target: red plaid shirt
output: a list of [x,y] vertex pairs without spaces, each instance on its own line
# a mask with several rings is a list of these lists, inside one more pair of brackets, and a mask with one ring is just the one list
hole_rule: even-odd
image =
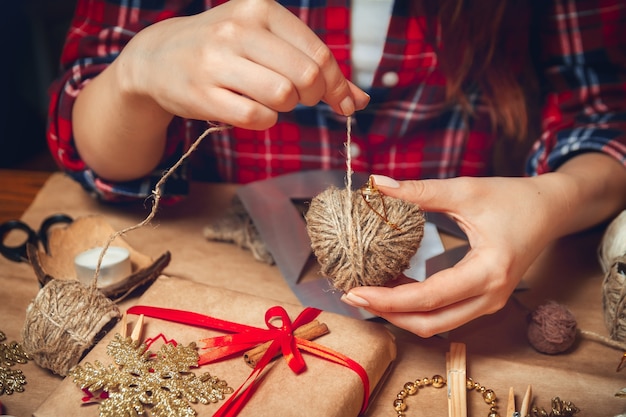
[[[419,16],[410,14],[410,1],[397,0],[394,6],[383,56],[370,89],[371,101],[368,107],[354,116],[352,162],[354,171],[383,174],[399,179],[435,178],[490,175],[492,150],[496,137],[477,88],[466,91],[474,111],[470,119],[465,118],[459,105],[445,105],[445,81],[432,46],[425,41]],[[552,171],[577,152],[600,151],[613,156],[626,166],[626,4],[621,0],[546,0],[537,10],[539,49],[531,51],[536,55],[544,91],[543,131],[528,160],[527,171],[531,175]],[[51,86],[48,138],[50,150],[60,165],[86,188],[107,201],[148,196],[163,170],[150,177],[126,183],[106,183],[85,165],[75,149],[72,132],[71,110],[80,89],[114,60],[133,35],[150,24],[171,17],[199,13],[220,2],[208,0],[136,0],[127,4],[117,0],[79,0],[62,57],[63,74]],[[197,155],[210,170],[206,177],[211,180],[244,183],[302,170],[345,168],[345,118],[334,114],[328,106],[322,103],[313,107],[300,106],[290,113],[280,114],[277,125],[265,131],[252,131],[236,128],[207,137]],[[305,1],[291,0],[281,2],[310,26],[331,49],[345,75],[350,78],[350,0],[327,0]],[[170,166],[207,126],[205,122],[175,118],[169,129],[167,150],[162,167]],[[530,26],[524,19],[520,30],[511,31],[511,47],[522,52],[529,50]],[[186,175],[170,181],[170,192],[177,193],[186,180]]]

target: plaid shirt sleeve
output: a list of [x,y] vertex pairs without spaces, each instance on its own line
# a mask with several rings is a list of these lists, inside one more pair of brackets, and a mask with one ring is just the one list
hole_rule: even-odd
[[584,152],[602,152],[615,158],[626,167],[626,3],[622,0],[601,1],[597,0],[561,0],[550,2],[541,18],[541,36],[542,54],[541,58],[546,94],[543,115],[542,137],[535,145],[527,164],[527,174],[534,175],[553,171],[574,155]]
[[[182,0],[160,0],[141,2],[141,8],[135,7],[130,3],[113,0],[79,0],[70,26],[61,58],[61,76],[53,82],[49,90],[50,96],[47,135],[48,146],[57,163],[68,174],[76,180],[89,192],[101,200],[114,201],[132,201],[150,196],[165,167],[171,166],[175,161],[174,157],[184,146],[186,123],[178,118],[170,125],[168,135],[169,141],[162,164],[150,177],[124,183],[110,183],[100,178],[82,161],[75,148],[72,129],[71,115],[74,102],[80,91],[90,80],[102,72],[119,54],[122,49],[137,32],[151,24],[174,16],[185,15],[195,12],[194,4],[202,1]],[[184,169],[167,180],[163,193],[169,196],[164,201],[175,200],[186,193],[187,185]]]

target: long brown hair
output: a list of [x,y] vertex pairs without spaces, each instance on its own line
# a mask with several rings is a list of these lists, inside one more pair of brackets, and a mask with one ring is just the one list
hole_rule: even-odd
[[440,23],[441,27],[440,33],[437,33],[437,23],[429,23],[427,33],[436,49],[441,67],[447,79],[446,94],[448,100],[460,102],[470,115],[472,110],[463,89],[471,82],[477,83],[481,89],[493,123],[504,136],[525,140],[528,134],[529,114],[527,106],[527,92],[535,86],[535,81],[529,75],[529,51],[525,48],[529,42],[511,43],[511,37],[529,33],[530,15],[529,1],[520,0],[423,0],[414,2],[415,6],[421,3],[423,13],[430,17],[427,21]]

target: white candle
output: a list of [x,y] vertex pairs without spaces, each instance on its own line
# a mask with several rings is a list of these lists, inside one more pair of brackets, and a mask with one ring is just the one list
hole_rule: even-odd
[[[130,252],[126,248],[114,246],[109,246],[102,261],[97,284],[98,287],[104,287],[115,283],[127,277],[131,274]],[[103,249],[102,247],[96,247],[83,252],[77,255],[74,262],[78,280],[84,284],[89,285],[93,282],[94,276],[98,261]]]

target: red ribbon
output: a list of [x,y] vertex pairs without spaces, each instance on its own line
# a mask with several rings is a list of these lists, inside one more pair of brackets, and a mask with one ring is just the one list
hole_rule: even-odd
[[[179,323],[227,332],[231,334],[201,340],[205,349],[211,349],[200,356],[198,364],[203,365],[224,359],[268,341],[272,342],[264,355],[244,382],[214,415],[214,417],[236,416],[253,394],[262,378],[262,372],[272,359],[280,350],[292,371],[298,375],[306,369],[306,364],[300,352],[302,350],[329,361],[351,369],[360,376],[364,389],[364,397],[361,414],[367,409],[369,398],[369,380],[366,372],[361,365],[344,355],[316,343],[294,336],[293,331],[297,328],[314,320],[322,311],[307,306],[292,323],[284,307],[276,306],[269,308],[265,315],[265,322],[268,328],[264,329],[223,320],[193,312],[147,306],[133,306],[126,313],[146,316]],[[280,327],[274,325],[273,321],[277,318],[283,323]]]

